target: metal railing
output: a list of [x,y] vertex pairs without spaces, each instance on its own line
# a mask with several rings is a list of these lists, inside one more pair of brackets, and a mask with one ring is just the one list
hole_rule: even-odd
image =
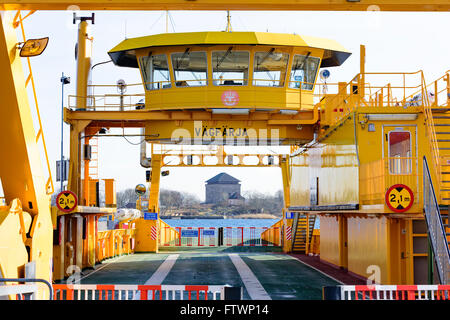
[[450,285],[341,285],[343,286],[323,287],[323,299],[326,300],[450,300]]
[[424,155],[423,160],[423,198],[425,215],[428,233],[430,240],[438,272],[439,279],[441,284],[450,284],[450,252],[445,230],[443,225],[439,207],[433,185],[426,157]]
[[[207,79],[164,81],[126,84],[119,87],[116,85],[106,85],[100,84],[88,85],[88,92],[87,96],[68,95],[68,107],[72,109],[85,111],[127,111],[145,109],[145,94],[149,91],[153,98],[150,100],[150,109],[156,105],[157,110],[161,105],[172,104],[175,91],[181,95],[185,95],[190,93],[197,94],[195,105],[211,105],[210,97],[205,94],[208,89],[214,93],[218,90],[224,90],[228,87],[239,92],[247,92],[252,99],[257,99],[259,93],[266,88],[275,88],[278,90],[284,90],[289,97],[289,101],[294,104],[298,103],[299,107],[295,108],[286,106],[284,109],[289,109],[296,110],[308,105],[309,109],[314,107],[314,103],[302,99],[302,93],[313,95],[313,90],[315,86],[318,88],[323,84],[295,81],[290,81],[252,78],[254,79],[237,79],[209,80]],[[77,106],[77,101],[81,99],[86,102],[86,106]],[[264,109],[264,106],[260,106],[260,102],[255,102],[259,109]],[[248,104],[252,105],[252,101],[248,101],[245,108],[248,108]],[[272,109],[270,101],[266,109]],[[166,97],[167,91],[170,91],[170,95]],[[181,107],[177,103],[176,110]],[[232,106],[236,109],[240,106]]]
[[[439,150],[439,145],[436,134],[432,107],[439,107],[439,101],[446,100],[440,107],[445,107],[449,105],[450,97],[450,75],[448,70],[445,75],[434,81],[428,85],[424,85],[425,87],[424,91],[427,92],[425,99],[428,99],[424,105],[424,113],[426,121],[426,125],[430,144],[430,150],[432,155],[433,167],[436,178],[437,190],[441,190],[442,178],[442,167],[441,167],[445,160],[441,158]],[[432,103],[430,103],[430,96],[428,93],[428,88],[433,88],[434,92],[434,95]],[[441,198],[438,194],[438,202],[442,202]]]
[[66,284],[54,284],[54,300],[225,300],[226,296],[225,289],[232,288],[225,285],[125,285],[103,284],[99,285],[79,284],[74,285]]
[[[327,92],[330,96],[322,101],[322,107],[325,114],[322,123],[329,126],[335,125],[359,107],[401,107],[405,108],[412,107],[421,107],[428,104],[428,97],[426,93],[426,85],[423,73],[421,70],[416,72],[402,73],[397,72],[371,73],[358,74],[349,82],[336,85],[328,85],[329,88]],[[390,80],[386,83],[386,79]],[[326,97],[326,94],[321,96]]]
[[49,289],[49,299],[52,300],[53,296],[53,288],[51,284],[47,281],[43,279],[29,278],[0,278],[0,283],[5,282],[25,282],[25,284],[0,285],[0,297],[5,296],[13,295],[17,295],[19,299],[24,300],[35,300],[38,289],[37,285],[33,284],[26,284],[29,283],[44,283]]

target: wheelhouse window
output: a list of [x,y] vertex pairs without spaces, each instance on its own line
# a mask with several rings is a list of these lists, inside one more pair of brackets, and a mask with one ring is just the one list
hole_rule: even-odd
[[389,144],[389,168],[391,174],[411,174],[412,170],[411,145],[411,135],[409,131],[391,131],[388,138]]
[[312,90],[314,86],[316,76],[320,61],[320,59],[316,57],[312,57],[308,55],[300,55],[296,54],[293,59],[292,68],[289,85],[289,88],[300,88],[300,86],[302,90]]
[[283,87],[285,82],[286,74],[287,67],[289,58],[289,54],[281,52],[276,52],[274,48],[273,48],[265,52],[255,52],[254,63],[253,81],[253,85],[258,86],[264,86]]
[[165,54],[160,55],[153,55],[145,57],[140,57],[140,63],[142,72],[142,76],[147,90],[157,90],[163,88],[171,88],[170,75],[168,64],[168,60]]
[[245,51],[233,51],[231,48],[226,51],[213,51],[212,54],[213,81],[214,85],[248,85],[249,67],[249,58],[250,60],[249,52]]
[[185,52],[179,53],[172,53],[171,56],[173,68],[176,87],[201,86],[207,85],[207,56],[206,52],[190,52],[188,48]]

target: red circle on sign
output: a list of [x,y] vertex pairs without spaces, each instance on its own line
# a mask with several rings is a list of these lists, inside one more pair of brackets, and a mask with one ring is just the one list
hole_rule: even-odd
[[232,90],[227,90],[222,93],[221,99],[224,105],[228,106],[232,106],[236,105],[239,101],[239,95],[236,91]]
[[[385,202],[388,207],[393,211],[397,213],[405,212],[411,208],[414,202],[414,195],[412,191],[408,186],[401,184],[394,184],[396,185],[392,185],[387,191],[385,195]],[[401,209],[395,208],[391,205],[389,199],[389,195],[392,190],[396,188],[400,188],[400,187],[405,189],[410,195],[410,200],[409,205]]]
[[[76,194],[74,192],[67,190],[66,190],[59,193],[58,194],[56,198],[56,205],[58,209],[62,211],[67,213],[72,211],[77,207],[78,201]],[[74,203],[72,206],[68,208],[64,207],[64,208],[60,206],[59,201],[59,200],[62,195],[67,196],[67,194],[68,194],[72,195],[74,199]]]

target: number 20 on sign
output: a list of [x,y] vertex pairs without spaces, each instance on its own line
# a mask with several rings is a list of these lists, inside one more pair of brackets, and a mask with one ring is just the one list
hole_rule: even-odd
[[390,187],[387,191],[385,197],[385,201],[387,206],[393,211],[398,213],[406,211],[410,209],[414,202],[414,195],[412,191],[408,186],[401,184],[397,184]]

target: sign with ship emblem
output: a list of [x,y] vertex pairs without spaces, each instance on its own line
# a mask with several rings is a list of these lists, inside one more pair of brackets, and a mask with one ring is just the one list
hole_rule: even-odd
[[59,210],[68,213],[72,211],[77,207],[78,201],[76,194],[74,192],[66,190],[59,193],[56,198],[56,204]]
[[414,202],[414,195],[412,191],[408,186],[401,184],[397,184],[390,187],[387,191],[385,197],[385,201],[387,206],[393,211],[399,213],[404,212],[410,209]]

